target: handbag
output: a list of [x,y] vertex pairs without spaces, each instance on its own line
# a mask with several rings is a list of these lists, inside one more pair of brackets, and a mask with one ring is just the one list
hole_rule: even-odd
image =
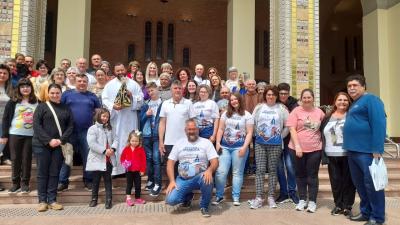
[[370,166],[369,165],[369,169],[373,182],[374,186],[376,191],[384,190],[388,183],[388,180],[387,169],[382,157],[378,158],[380,159],[374,158],[373,160]]
[[[72,144],[71,144],[67,142],[67,143],[61,145],[62,153],[65,159],[65,164],[69,166],[72,166],[73,164],[73,148]],[[50,109],[52,113],[55,120],[56,125],[58,129],[60,137],[62,136],[62,131],[59,122],[58,118],[53,108],[49,102],[47,101],[46,103]]]

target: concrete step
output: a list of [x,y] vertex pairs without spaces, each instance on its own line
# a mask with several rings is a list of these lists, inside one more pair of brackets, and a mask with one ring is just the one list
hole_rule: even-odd
[[[91,192],[83,189],[72,186],[70,186],[70,189],[60,193],[58,193],[57,198],[60,203],[89,203],[91,196]],[[33,189],[29,194],[15,193],[11,194],[4,191],[0,193],[0,204],[37,204],[38,200],[37,191]],[[400,184],[390,184],[385,190],[385,197],[400,197]],[[113,187],[113,202],[125,202],[125,191],[124,187]],[[253,187],[243,186],[241,193],[241,200],[244,201],[251,199],[255,197],[255,188]],[[165,190],[157,197],[151,197],[147,191],[142,190],[141,197],[147,201],[157,202],[165,200]],[[318,198],[331,198],[332,194],[330,185],[319,185]],[[231,201],[231,188],[227,187],[225,190],[225,198]],[[100,202],[104,202],[105,194],[104,189],[100,189],[99,196]],[[196,198],[198,198],[200,194],[200,191],[195,191]],[[265,191],[268,191],[267,186],[265,186]],[[277,191],[276,197],[278,194],[278,189]]]
[[[70,185],[74,185],[75,187],[84,188],[84,184],[82,180],[82,175],[74,175],[70,177]],[[400,171],[389,171],[389,184],[400,184]],[[320,171],[319,176],[319,183],[322,185],[330,185],[329,174],[325,171]],[[7,189],[11,188],[12,184],[11,176],[0,176],[0,184]],[[251,186],[255,186],[255,175],[245,175],[243,182],[243,185]],[[117,178],[113,180],[113,184],[117,186],[122,186],[126,184],[126,178]],[[37,184],[36,177],[31,177],[30,184],[31,187],[36,187]],[[144,188],[146,184],[147,180],[147,176],[142,176],[142,187]],[[163,176],[162,180],[164,185],[167,183],[167,177]],[[268,183],[268,174],[266,174],[265,179],[265,183]],[[101,182],[100,186],[103,187],[103,183]]]

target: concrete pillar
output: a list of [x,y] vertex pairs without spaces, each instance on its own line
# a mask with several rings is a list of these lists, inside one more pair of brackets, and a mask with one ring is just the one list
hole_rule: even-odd
[[320,72],[319,39],[319,0],[309,0],[304,2],[295,0],[270,0],[270,31],[271,35],[270,46],[271,55],[270,60],[270,82],[274,84],[285,82],[291,84],[291,95],[298,97],[303,89],[310,88],[314,90],[315,94],[315,102],[319,106],[320,96],[320,86],[319,88]]
[[[14,0],[12,3],[12,14],[8,14],[8,12],[10,5],[2,12],[2,17],[6,18],[1,21],[2,28],[0,31],[0,35],[3,37],[1,46],[6,45],[11,42],[10,49],[0,53],[0,59],[10,58],[14,58],[15,53],[21,53],[25,55],[31,55],[36,59],[43,58],[44,54],[45,21],[46,17],[46,12],[47,0]],[[11,15],[13,20],[9,20]]]
[[66,58],[71,59],[73,63],[77,58],[82,57],[89,58],[90,36],[90,29],[91,7],[91,0],[59,0],[58,5],[57,33],[56,54],[56,59],[55,63],[57,66],[62,58]]
[[386,5],[387,7],[376,5],[375,11],[370,7],[363,10],[365,14],[363,18],[363,37],[364,59],[364,72],[367,82],[367,91],[377,95],[384,101],[388,122],[388,134],[392,137],[400,137],[400,127],[397,125],[400,124],[400,106],[397,99],[400,94],[400,90],[398,86],[400,83],[400,69],[397,62],[400,58],[400,31],[398,28],[398,21],[400,21],[400,3],[393,5]]
[[254,78],[255,46],[255,0],[229,0],[228,4],[227,33],[227,67],[233,66],[237,67],[240,73],[246,72],[249,73],[251,78]]

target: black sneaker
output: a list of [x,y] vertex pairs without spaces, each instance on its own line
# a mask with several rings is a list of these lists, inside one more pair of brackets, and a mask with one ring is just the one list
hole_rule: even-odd
[[30,192],[30,190],[29,185],[25,185],[23,184],[21,188],[21,193],[22,193],[26,194]]
[[162,188],[161,185],[155,184],[153,188],[153,189],[150,190],[150,196],[156,197],[159,196],[160,193]]
[[347,217],[347,218],[351,218],[349,217],[353,216],[351,209],[352,210],[351,208],[348,209],[344,209],[343,211],[343,215]]
[[208,208],[201,208],[200,210],[203,217],[210,217],[211,216],[209,212]]
[[6,189],[4,187],[0,186],[0,191],[4,191]]
[[192,201],[190,200],[188,201],[183,202],[180,206],[180,208],[182,208],[186,209],[191,207],[191,205]]
[[14,184],[9,190],[8,193],[15,193],[20,192],[21,188],[22,187],[18,184]]
[[299,197],[298,197],[296,192],[292,192],[294,193],[290,193],[289,196],[292,202],[296,205],[298,204],[300,200]]
[[153,189],[154,185],[154,183],[150,181],[149,180],[146,184],[145,189],[143,190],[150,191]]
[[338,216],[338,215],[343,214],[343,209],[340,208],[340,207],[336,207],[332,209],[331,214],[331,215]]
[[92,183],[87,182],[87,183],[84,184],[84,188],[89,191],[93,190],[92,189]]
[[68,189],[68,184],[59,183],[61,184],[58,185],[57,191],[60,192],[64,191]]
[[218,205],[224,201],[224,198],[222,197],[216,197],[215,201],[214,201],[210,204],[214,205]]
[[274,201],[279,204],[289,202],[290,200],[288,195],[279,195],[279,197]]

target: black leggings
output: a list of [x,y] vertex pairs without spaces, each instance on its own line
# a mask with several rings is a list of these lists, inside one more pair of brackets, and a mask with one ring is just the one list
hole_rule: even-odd
[[[319,183],[318,176],[319,168],[321,160],[321,150],[302,154],[304,155],[300,158],[297,157],[295,151],[291,149],[291,154],[294,159],[296,172],[296,181],[300,200],[304,200],[307,201],[307,199],[311,201],[316,202],[318,193]],[[308,199],[307,197],[308,194]]]
[[112,181],[111,176],[113,165],[109,162],[106,163],[107,170],[105,171],[93,171],[92,174],[93,178],[92,187],[92,199],[98,199],[99,186],[100,184],[101,177],[103,177],[106,194],[106,200],[108,200],[112,199]]
[[13,184],[20,185],[21,180],[23,184],[28,186],[30,181],[32,161],[32,136],[9,135],[9,142],[12,164],[12,180]]
[[134,184],[135,187],[135,198],[140,198],[141,194],[141,179],[140,172],[138,171],[133,171],[135,172],[130,171],[126,173],[127,184],[126,189],[126,195],[131,195],[131,191]]

